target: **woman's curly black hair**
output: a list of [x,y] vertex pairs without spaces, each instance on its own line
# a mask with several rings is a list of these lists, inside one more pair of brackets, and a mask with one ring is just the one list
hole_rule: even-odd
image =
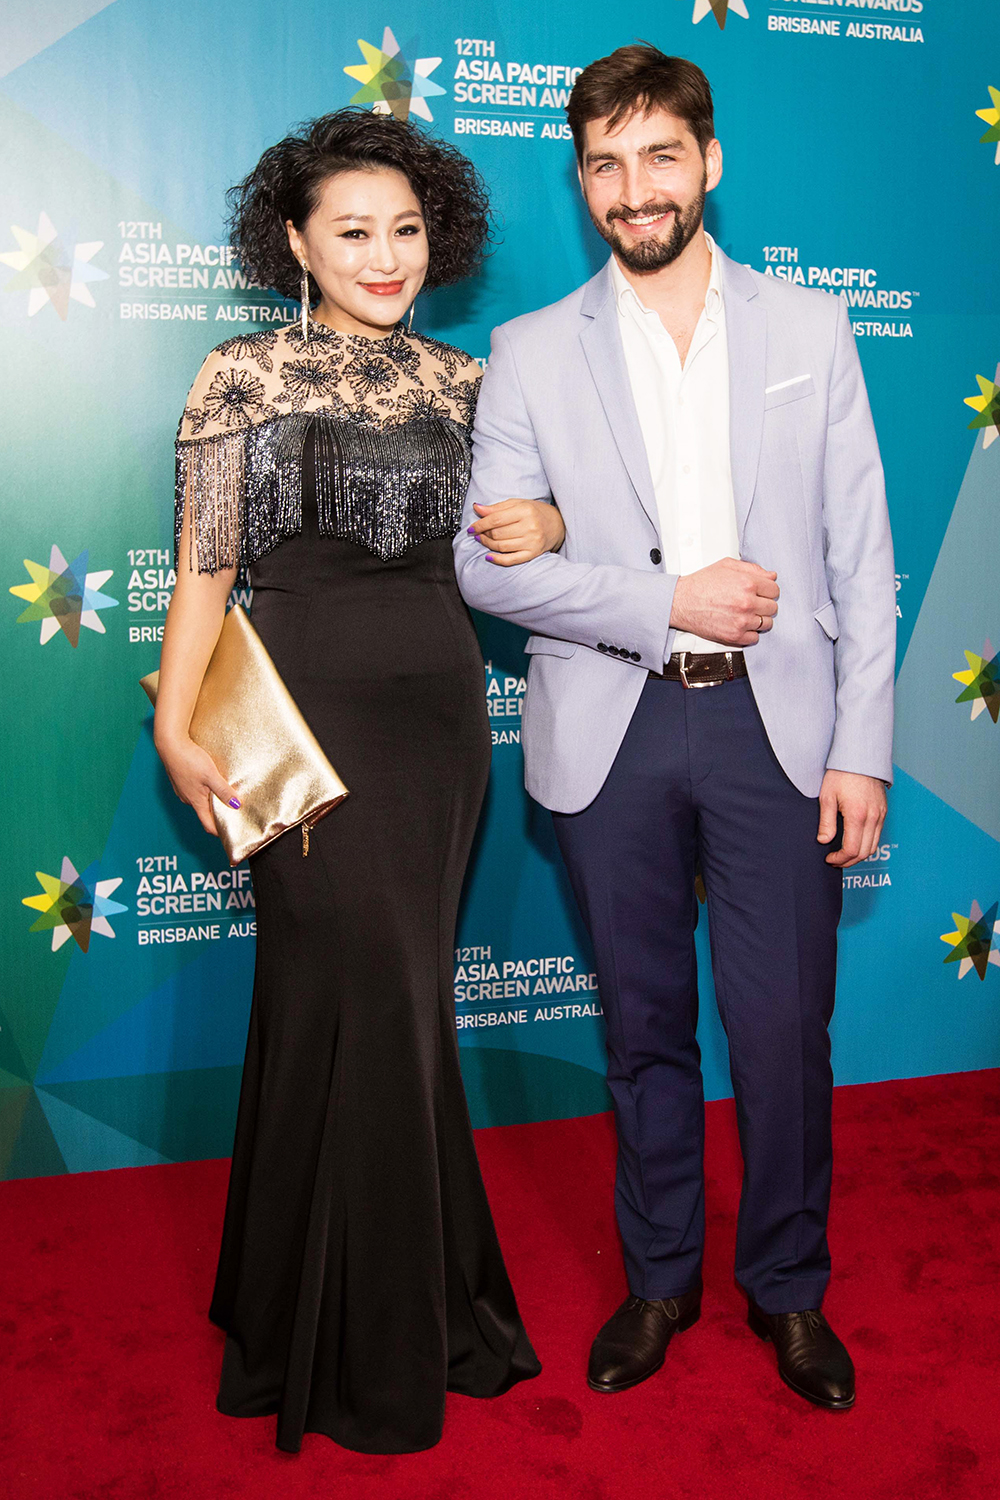
[[[455,148],[429,136],[408,122],[360,108],[345,108],[299,125],[296,131],[266,150],[251,173],[228,192],[230,238],[244,272],[254,281],[296,301],[300,294],[301,269],[288,244],[286,221],[290,219],[301,232],[317,204],[322,186],[329,177],[341,171],[395,169],[406,175],[422,208],[429,242],[429,263],[424,288],[429,290],[461,281],[478,271],[490,241],[489,203],[485,185],[471,162]],[[310,279],[311,300],[317,300],[316,284]]]

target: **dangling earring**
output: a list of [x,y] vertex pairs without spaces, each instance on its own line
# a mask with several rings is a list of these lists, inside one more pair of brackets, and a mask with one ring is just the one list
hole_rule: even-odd
[[410,308],[408,320],[408,332],[412,332],[413,321],[415,306],[415,299]]
[[308,272],[305,262],[301,262],[302,270],[300,289],[301,311],[301,331],[304,345],[308,346],[309,300],[309,283]]

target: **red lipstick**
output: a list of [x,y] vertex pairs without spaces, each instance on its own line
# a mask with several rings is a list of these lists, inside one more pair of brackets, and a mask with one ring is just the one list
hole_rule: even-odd
[[398,281],[386,282],[359,283],[365,290],[375,295],[387,296],[398,295],[404,285],[403,279]]

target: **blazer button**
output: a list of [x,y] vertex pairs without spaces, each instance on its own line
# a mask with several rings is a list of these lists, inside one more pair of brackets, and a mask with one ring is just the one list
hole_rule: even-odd
[[662,560],[662,554],[660,549],[654,547],[650,552],[650,559],[653,564],[658,566]]
[[641,654],[636,651],[630,652],[631,660],[638,662],[641,660]]
[[606,653],[609,649],[605,642],[600,642],[596,645],[599,652]]

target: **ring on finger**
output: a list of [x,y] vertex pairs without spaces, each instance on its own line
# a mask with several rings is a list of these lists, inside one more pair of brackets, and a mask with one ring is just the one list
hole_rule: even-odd
[[759,621],[757,629],[758,632],[762,631],[764,626],[764,618],[761,613],[758,617],[758,621]]

